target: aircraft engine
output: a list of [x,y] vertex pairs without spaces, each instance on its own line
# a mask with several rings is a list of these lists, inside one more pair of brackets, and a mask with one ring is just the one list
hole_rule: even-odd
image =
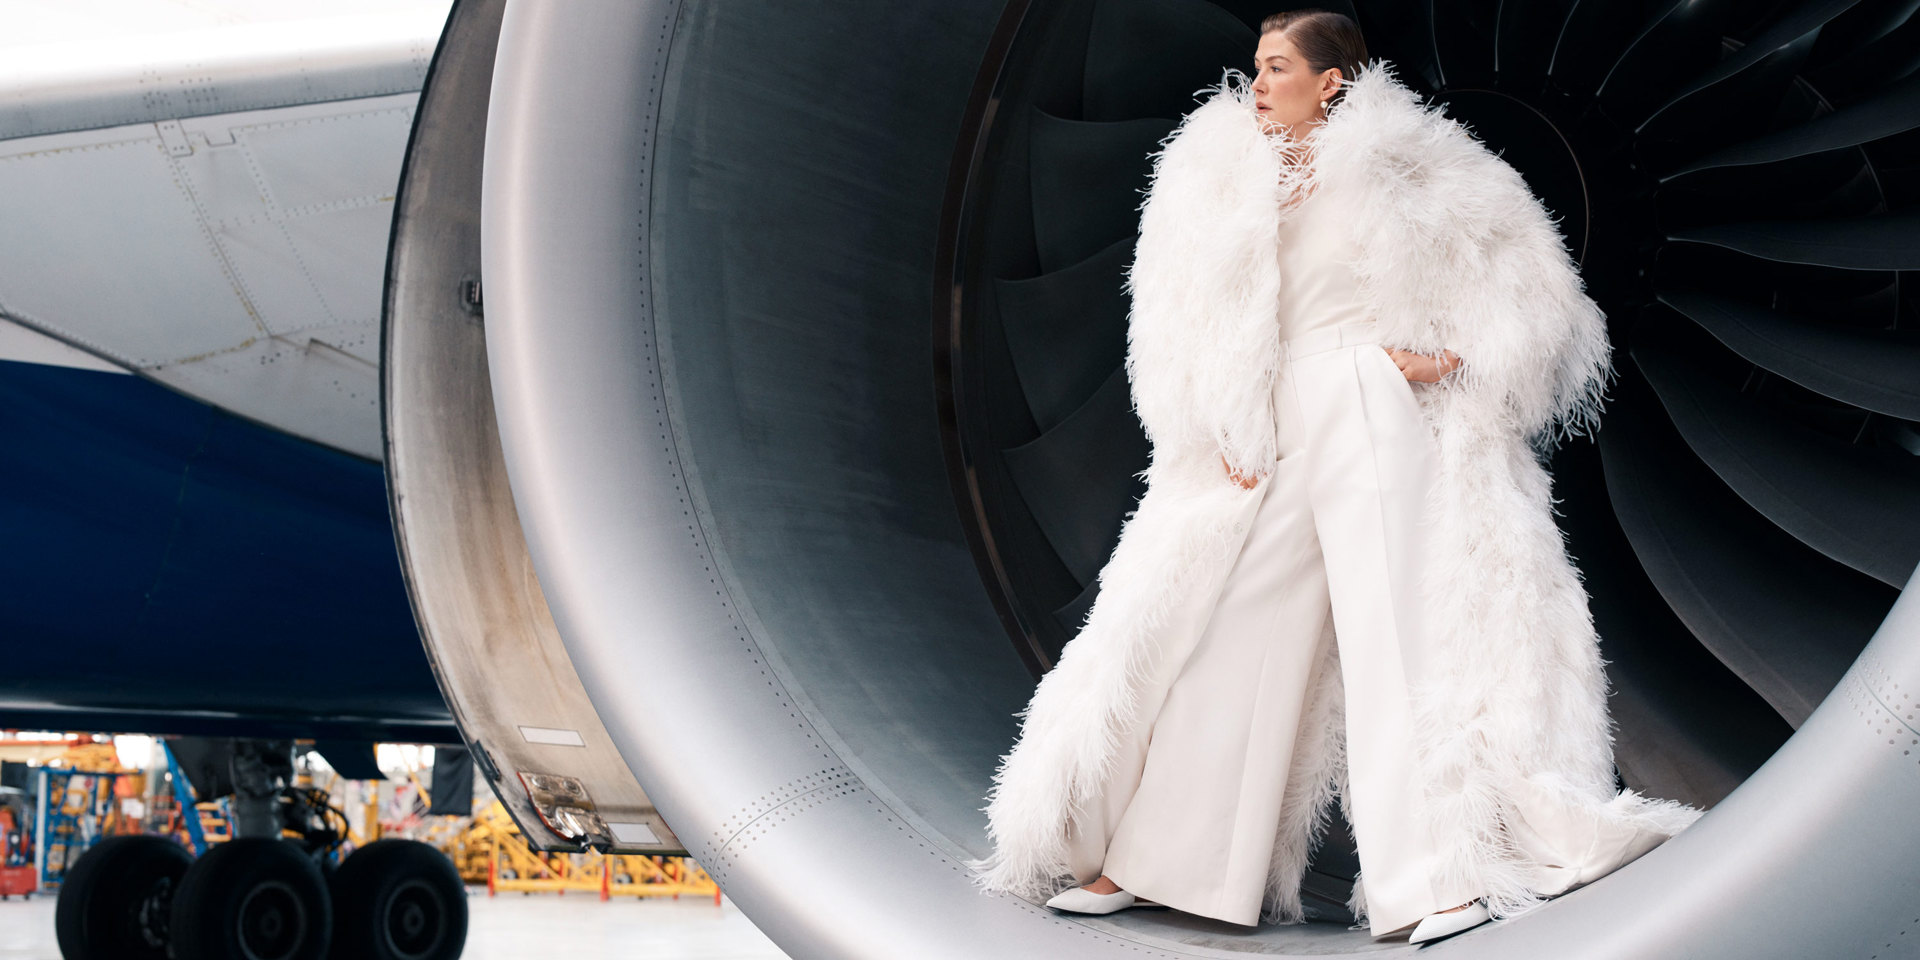
[[[980,806],[1027,697],[1086,612],[1147,458],[1123,371],[1124,293],[1148,155],[1224,67],[1247,67],[1266,5],[1230,0],[1033,0],[802,4],[669,0],[461,0],[442,43],[416,122],[389,265],[384,368],[390,489],[415,603],[442,685],[481,766],[525,826],[552,844],[691,854],[794,957],[1293,956],[1381,949],[1340,922],[1248,929],[1162,911],[1078,918],[975,890],[962,860],[987,853]],[[1713,808],[1696,826],[1610,877],[1457,945],[1481,958],[1916,956],[1920,856],[1920,600],[1902,594],[1920,557],[1920,345],[1904,271],[1920,269],[1920,107],[1913,4],[1895,1],[1671,4],[1362,1],[1350,7],[1372,48],[1516,166],[1554,213],[1609,321],[1620,376],[1596,441],[1571,441],[1553,461],[1562,526],[1585,575],[1610,668],[1622,782]],[[1356,863],[1338,826],[1316,857],[1307,888],[1318,915],[1339,922]]]

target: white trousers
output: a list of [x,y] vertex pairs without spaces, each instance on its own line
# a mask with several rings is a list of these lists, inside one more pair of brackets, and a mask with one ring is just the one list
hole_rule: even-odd
[[1123,744],[1101,809],[1088,811],[1072,827],[1075,868],[1089,880],[1101,873],[1139,897],[1199,915],[1252,926],[1258,922],[1278,829],[1288,769],[1321,644],[1336,636],[1345,696],[1348,797],[1372,930],[1376,937],[1481,895],[1475,889],[1441,889],[1435,881],[1436,844],[1415,823],[1409,688],[1429,648],[1417,580],[1423,549],[1422,502],[1437,456],[1411,385],[1378,342],[1372,321],[1318,329],[1286,340],[1274,399],[1280,456],[1252,503],[1240,554],[1221,580],[1200,586],[1165,627],[1157,680],[1141,703],[1143,722],[1133,744]]

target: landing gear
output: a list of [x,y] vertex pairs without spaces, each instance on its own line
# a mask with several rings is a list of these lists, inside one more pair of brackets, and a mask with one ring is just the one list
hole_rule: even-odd
[[175,957],[187,960],[323,960],[331,942],[333,914],[326,884],[313,858],[294,843],[270,838],[237,838],[208,850],[187,872],[172,900],[171,933]]
[[396,840],[379,840],[354,852],[331,878],[335,916],[334,956],[370,960],[453,960],[462,954],[468,919],[464,885],[448,857],[423,842]]
[[167,960],[169,910],[179,884],[194,860],[189,852],[164,837],[131,835],[107,837],[89,848],[66,873],[55,908],[56,938],[65,960]]
[[334,871],[321,868],[348,837],[348,821],[324,792],[294,783],[291,740],[179,740],[174,746],[199,798],[228,795],[235,838],[210,848],[196,860],[178,844],[158,836],[117,836],[101,840],[71,866],[56,905],[57,936],[64,960],[324,960],[456,960],[463,950],[469,921],[464,884],[449,858],[429,845],[408,839],[379,840],[357,850]]
[[64,960],[320,960],[329,956],[351,960],[456,960],[463,950],[469,920],[464,885],[448,857],[432,847],[413,840],[383,839],[354,852],[327,882],[312,855],[297,842],[259,837],[235,839],[214,847],[197,860],[175,842],[157,836],[115,836],[95,844],[69,870],[56,906],[56,934]]

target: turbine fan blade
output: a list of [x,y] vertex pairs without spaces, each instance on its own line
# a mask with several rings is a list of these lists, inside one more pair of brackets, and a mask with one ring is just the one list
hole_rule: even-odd
[[1912,456],[1853,446],[1791,424],[1775,423],[1756,402],[1701,374],[1700,365],[1689,361],[1681,336],[1647,321],[1636,334],[1633,356],[1688,446],[1742,499],[1778,527],[1824,555],[1897,589],[1907,582],[1920,560],[1920,462]]
[[[1617,109],[1671,87],[1692,71],[1704,68],[1719,58],[1720,27],[1729,17],[1735,0],[1668,0],[1661,8],[1636,24],[1620,7],[1586,2],[1575,11],[1580,30],[1562,38],[1561,54],[1567,58],[1565,69],[1558,74],[1563,84],[1580,91],[1591,80],[1594,97],[1606,99]],[[1615,85],[1616,78],[1631,77],[1631,84]]]
[[1370,56],[1385,56],[1394,61],[1396,74],[1409,84],[1422,84],[1429,89],[1444,89],[1447,84],[1441,73],[1432,27],[1434,15],[1433,0],[1385,0],[1358,6],[1353,13],[1367,39]]
[[1031,121],[1030,168],[1034,230],[1042,273],[1050,273],[1078,263],[1120,239],[1134,235],[1139,223],[1138,209],[1152,168],[1151,153],[1172,128],[1172,120],[1152,119],[1105,123],[1059,119],[1035,108]]
[[1099,593],[1100,583],[1096,576],[1084,586],[1079,594],[1066,604],[1052,611],[1053,618],[1069,638],[1078,635]]
[[1016,487],[1059,557],[1082,585],[1093,582],[1119,536],[1125,512],[1144,494],[1144,483],[1134,475],[1146,469],[1150,451],[1132,411],[1125,368],[1117,368],[1083,406],[1050,431],[1029,442],[1002,451]]
[[1124,360],[1129,303],[1123,289],[1125,269],[1131,259],[1135,240],[1129,236],[1070,268],[1030,279],[996,281],[997,300],[1007,343],[1022,389],[1035,420],[1042,432],[1052,429],[1083,404]]
[[1795,126],[1717,150],[1660,177],[1662,183],[1703,170],[1777,162],[1872,142],[1920,127],[1920,77],[1913,77],[1888,89],[1879,96]]
[[1579,559],[1612,691],[1608,706],[1617,724],[1615,762],[1626,785],[1649,795],[1691,798],[1692,802],[1711,805],[1728,795],[1790,737],[1794,730],[1716,656],[1705,649],[1670,609],[1634,558],[1634,551],[1616,521],[1603,476],[1600,449],[1595,443],[1571,443],[1560,449],[1552,464],[1555,494],[1565,502],[1556,521],[1567,535],[1569,553]]
[[1826,23],[1855,6],[1860,0],[1805,0],[1762,33],[1694,79],[1655,102],[1639,126],[1641,130],[1663,111],[1711,86],[1724,82],[1790,46],[1808,39]]
[[1251,28],[1229,12],[1202,0],[1097,0],[1089,30],[1083,89],[1083,118],[1090,121],[1118,121],[1152,117],[1174,120],[1196,107],[1194,90],[1220,82],[1224,68],[1233,67],[1249,73],[1257,40]]
[[1783,105],[1788,104],[1806,61],[1818,38],[1818,32],[1810,33],[1777,50],[1755,64],[1660,108],[1640,124],[1638,132],[1644,141],[1675,151],[1682,145],[1718,145],[1739,140],[1778,125]]
[[1920,420],[1920,336],[1909,331],[1887,332],[1857,330],[1808,319],[1784,316],[1762,308],[1695,291],[1662,290],[1657,298],[1694,321],[1747,361],[1822,395],[1858,407],[1909,420]]
[[1498,14],[1498,24],[1495,45],[1495,70],[1503,83],[1512,78],[1530,78],[1546,76],[1559,33],[1578,0],[1502,0]]
[[1644,570],[1678,617],[1698,639],[1796,729],[1830,691],[1885,616],[1898,593],[1821,557],[1778,529],[1730,493],[1692,453],[1665,419],[1658,400],[1634,367],[1626,367],[1605,426],[1598,433],[1608,491],[1621,524]]
[[1683,228],[1667,233],[1670,240],[1711,244],[1775,262],[1806,264],[1856,270],[1920,270],[1920,215],[1902,214],[1827,220],[1791,221],[1754,221]]
[[1895,29],[1877,36],[1840,56],[1829,54],[1818,72],[1819,86],[1825,94],[1837,101],[1851,101],[1866,98],[1875,90],[1913,75],[1920,67],[1920,16],[1915,16],[1912,0],[1899,0],[1909,9],[1895,13],[1889,8],[1889,14],[1906,18]]
[[1496,53],[1496,26],[1500,8],[1499,0],[1452,0],[1446,3],[1431,3],[1432,42],[1446,87],[1481,86],[1493,82]]

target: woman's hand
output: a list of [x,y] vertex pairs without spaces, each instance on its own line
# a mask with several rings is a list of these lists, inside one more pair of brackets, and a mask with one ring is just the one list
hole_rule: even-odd
[[1421,382],[1436,382],[1460,367],[1462,359],[1451,350],[1444,350],[1444,358],[1437,358],[1404,350],[1383,347],[1407,380]]
[[1244,476],[1235,471],[1222,454],[1220,459],[1230,479],[1245,489],[1252,489],[1260,479],[1256,476]]

